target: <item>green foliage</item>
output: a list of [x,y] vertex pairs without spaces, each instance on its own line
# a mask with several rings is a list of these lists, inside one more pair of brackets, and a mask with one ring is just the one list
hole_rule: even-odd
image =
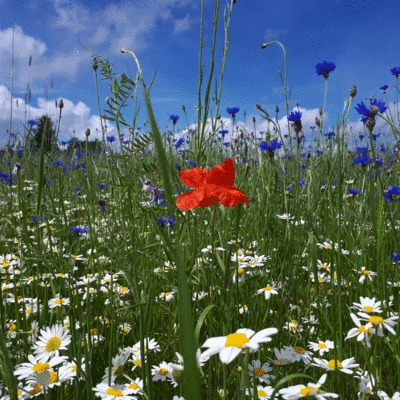
[[50,151],[56,149],[56,131],[53,126],[53,121],[52,123],[51,118],[46,115],[40,118],[38,122],[36,131],[32,134],[34,135],[31,141],[31,149],[38,151],[41,147],[43,135],[44,137],[44,151]]

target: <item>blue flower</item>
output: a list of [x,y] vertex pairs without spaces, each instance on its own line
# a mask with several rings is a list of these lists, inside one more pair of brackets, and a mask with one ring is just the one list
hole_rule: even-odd
[[287,120],[293,122],[300,121],[302,117],[302,113],[298,111],[293,111],[295,112],[291,112],[289,116],[287,116]]
[[[360,114],[364,116],[361,120],[361,121],[365,123],[368,119],[373,119],[374,121],[375,116],[366,105],[362,102],[360,103],[362,104],[357,104],[357,107],[355,107],[356,111]],[[380,113],[383,114],[387,109],[384,102],[381,100],[374,99],[370,104],[370,105],[374,105],[378,107]]]
[[323,76],[326,80],[329,76],[329,73],[335,70],[336,67],[334,63],[332,62],[323,61],[325,62],[321,63],[320,63],[316,65],[316,71],[318,75],[323,75]]
[[361,195],[362,191],[363,190],[358,190],[358,191],[354,189],[350,188],[348,188],[348,193],[354,195],[352,196],[357,195]]
[[[161,224],[162,228],[165,228],[167,224],[168,225],[171,227],[173,227],[176,223],[176,222],[173,215],[169,215],[171,216],[160,217],[162,218],[157,217],[157,221]],[[154,223],[154,218],[153,221]]]
[[97,189],[102,189],[106,188],[106,185],[104,184],[100,184],[102,185],[97,185]]
[[231,114],[234,119],[235,115],[236,114],[241,110],[239,109],[241,108],[237,107],[230,108],[229,107],[225,110],[230,114]]
[[117,139],[113,136],[107,136],[107,141],[112,143],[113,142]]
[[306,182],[305,180],[300,180],[299,183],[301,187],[305,187],[304,186]]
[[384,92],[388,89],[388,85],[385,85],[381,87],[380,90],[383,90]]
[[83,228],[78,226],[71,228],[71,231],[77,235],[77,236],[81,236],[83,234],[88,232],[88,229],[87,228]]
[[178,170],[181,171],[181,166],[178,164],[175,165]]
[[400,195],[400,187],[394,186],[393,187],[392,185],[387,188],[387,192],[384,193],[385,197],[386,197],[386,201],[389,201],[394,202],[393,195]]
[[32,125],[37,125],[37,122],[34,120],[31,120],[27,121],[28,124],[34,126]]
[[334,132],[329,132],[323,135],[326,137],[331,138],[332,138],[336,135],[335,134]]
[[179,116],[171,115],[170,116],[171,121],[172,119],[174,126],[179,118]]
[[359,137],[361,140],[361,142],[364,137],[364,135],[360,134]]
[[260,144],[259,146],[261,151],[270,150],[276,150],[281,148],[282,147],[282,143],[277,141],[276,139],[269,144],[265,142]]
[[396,76],[396,78],[398,78],[400,74],[400,67],[394,67],[396,68],[392,68],[391,71],[394,76]]

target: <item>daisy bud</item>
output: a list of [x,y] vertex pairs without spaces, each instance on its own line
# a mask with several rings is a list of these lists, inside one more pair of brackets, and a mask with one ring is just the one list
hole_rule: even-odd
[[350,96],[354,98],[356,96],[357,92],[356,85],[353,85],[351,89],[350,90]]
[[379,110],[377,106],[375,105],[371,105],[370,108],[372,114],[376,114]]
[[320,121],[318,117],[315,117],[315,124],[318,126],[320,126]]
[[91,132],[90,131],[89,127],[85,132],[86,137],[89,137]]
[[59,106],[59,107],[61,110],[64,106],[63,101],[64,100],[60,99]]
[[276,113],[279,113],[279,108],[280,107],[276,106]]
[[92,67],[95,72],[98,68],[98,64],[96,58],[94,58],[92,63]]

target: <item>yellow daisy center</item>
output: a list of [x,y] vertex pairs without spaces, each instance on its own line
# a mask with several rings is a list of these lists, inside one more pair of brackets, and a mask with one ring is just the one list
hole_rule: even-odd
[[168,374],[168,370],[164,368],[163,368],[159,370],[159,374],[164,376]]
[[258,397],[265,397],[267,394],[264,390],[258,390]]
[[373,307],[369,306],[364,306],[363,309],[365,311],[368,313],[372,312],[373,311]]
[[123,395],[122,391],[119,390],[114,388],[110,388],[106,390],[106,393],[109,395],[116,397],[122,397]]
[[255,368],[254,370],[254,374],[259,377],[263,376],[264,374],[264,372],[262,368]]
[[62,304],[66,302],[62,299],[58,299],[54,302],[57,304]]
[[324,343],[320,343],[320,345],[319,343],[317,347],[322,348],[327,348],[327,347]]
[[122,364],[118,365],[118,366],[114,368],[114,371],[113,375],[115,376],[120,372],[123,370],[123,364]]
[[299,346],[295,346],[297,347],[294,347],[294,351],[298,354],[304,354],[306,350],[303,348]]
[[61,345],[61,340],[57,337],[52,337],[47,343],[46,347],[46,351],[48,352],[52,352],[58,350]]
[[48,363],[49,362],[44,362],[46,363],[36,363],[33,367],[33,371],[37,373],[40,373],[48,370],[50,367]]
[[369,319],[369,323],[370,322],[374,325],[378,325],[378,324],[382,325],[384,321],[382,317],[377,316],[373,316]]
[[359,331],[364,333],[365,334],[370,334],[372,328],[371,327],[367,329],[366,330],[365,325],[361,325],[359,328]]
[[318,392],[314,394],[318,394],[322,391],[318,388],[312,387],[307,387],[300,390],[300,394],[306,397],[310,397],[310,393],[314,391]]
[[270,287],[266,287],[262,289],[265,291],[271,291],[272,289],[272,287],[268,286]]
[[130,389],[134,389],[134,390],[139,388],[137,384],[133,383],[132,383],[127,387]]
[[[328,366],[329,368],[334,369],[335,369],[335,359],[334,361],[333,359],[329,361]],[[340,361],[338,360],[336,360],[336,365],[337,369],[342,369],[343,367]]]
[[41,386],[39,384],[35,384],[34,386],[33,384],[33,389],[29,392],[34,395],[35,394],[40,393],[42,390]]
[[230,334],[227,336],[227,340],[225,346],[226,347],[236,347],[241,348],[244,344],[249,342],[250,341],[244,333],[232,333],[234,334]]

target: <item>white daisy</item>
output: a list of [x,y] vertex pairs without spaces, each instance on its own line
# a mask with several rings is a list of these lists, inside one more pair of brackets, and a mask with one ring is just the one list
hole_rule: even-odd
[[47,327],[46,330],[41,329],[40,333],[41,335],[38,339],[36,343],[31,347],[34,349],[34,353],[38,356],[39,362],[44,362],[48,360],[54,356],[59,356],[59,350],[68,350],[67,346],[71,341],[71,335],[68,335],[68,330],[61,325],[55,325],[51,328]]
[[354,328],[349,331],[345,339],[345,340],[353,337],[357,336],[357,341],[361,341],[365,340],[367,347],[371,347],[370,340],[369,342],[370,336],[374,334],[372,327],[374,326],[370,323],[368,323],[364,325],[362,325],[360,320],[359,319],[355,314],[351,313],[350,315],[353,321],[357,326],[357,328]]
[[163,361],[158,365],[160,366],[153,366],[152,369],[153,381],[157,381],[159,380],[164,381],[168,378],[173,381],[173,369],[170,364]]
[[109,378],[110,372],[111,374],[111,383],[114,383],[118,375],[120,375],[124,373],[124,367],[125,363],[130,356],[131,355],[130,350],[130,348],[129,348],[122,352],[112,359],[112,364],[111,371],[110,371],[109,367],[105,368],[105,374],[102,379],[102,383],[107,383]]
[[110,386],[104,383],[100,383],[94,388],[91,389],[94,390],[97,397],[101,397],[101,399],[108,400],[135,400],[138,398],[130,394],[127,389],[125,385],[112,385]]
[[371,299],[367,297],[363,298],[361,295],[360,299],[360,303],[353,302],[353,305],[349,308],[354,308],[359,310],[360,311],[368,313],[368,314],[372,312],[376,313],[380,313],[382,312],[381,305],[381,301],[375,302],[375,297]]
[[[272,394],[274,390],[274,388],[270,386],[263,387],[262,385],[257,385],[257,394],[259,399],[262,400],[266,400],[270,399]],[[246,389],[246,395],[251,395],[252,399],[253,398],[254,390],[252,387],[249,392],[249,389]]]
[[274,348],[274,352],[277,360],[273,360],[269,358],[270,361],[276,365],[287,365],[292,363],[296,361],[295,355],[293,353],[290,349],[284,348],[280,350],[276,348]]
[[308,347],[313,351],[318,351],[320,356],[321,356],[325,353],[323,352],[329,352],[329,350],[334,348],[334,342],[332,341],[326,340],[328,341],[320,341],[317,343],[313,342],[309,342]]
[[395,392],[392,397],[388,395],[383,391],[378,391],[377,394],[381,400],[399,400],[400,398],[400,392]]
[[348,374],[353,374],[354,371],[349,368],[355,368],[360,365],[358,364],[354,364],[354,357],[347,359],[346,359],[341,362],[338,360],[336,360],[336,364],[334,360],[329,360],[331,361],[315,358],[314,356],[313,361],[314,359],[315,363],[311,363],[311,365],[318,366],[326,370],[330,371],[334,371],[335,370],[335,363],[336,365],[337,369],[342,372]]
[[314,397],[318,400],[323,400],[327,397],[332,397],[336,398],[340,395],[333,393],[327,393],[320,389],[320,388],[325,381],[328,374],[323,374],[317,383],[310,383],[306,386],[304,385],[300,385],[292,386],[288,388],[280,389],[279,393],[284,399],[293,400],[299,399],[304,397],[308,398],[310,397]]
[[272,294],[277,295],[278,293],[277,289],[279,288],[277,287],[276,287],[272,284],[271,286],[267,285],[267,286],[263,288],[258,290],[256,293],[259,294],[264,293],[265,297],[265,300],[269,300]]
[[388,331],[394,335],[396,335],[396,331],[392,328],[398,323],[394,321],[400,318],[397,316],[393,316],[385,319],[377,315],[369,315],[365,313],[359,312],[358,314],[361,318],[361,320],[365,320],[371,323],[374,327],[375,328],[374,333],[375,333],[379,336],[384,336],[383,331],[383,327],[385,327]]
[[254,377],[257,377],[261,382],[270,383],[270,378],[274,379],[277,378],[273,375],[268,374],[268,372],[272,372],[273,368],[268,366],[270,365],[268,362],[264,363],[261,367],[261,363],[260,360],[253,360],[251,364],[248,364],[248,371],[251,377],[251,381],[253,384]]
[[226,336],[210,338],[206,340],[206,342],[200,347],[206,347],[210,348],[201,354],[201,361],[207,361],[211,355],[219,353],[220,359],[222,363],[228,364],[232,361],[245,349],[249,348],[250,352],[258,350],[259,346],[259,343],[268,342],[272,340],[271,335],[278,333],[278,329],[274,328],[267,328],[255,334],[253,330],[245,328],[240,328],[236,332]]

